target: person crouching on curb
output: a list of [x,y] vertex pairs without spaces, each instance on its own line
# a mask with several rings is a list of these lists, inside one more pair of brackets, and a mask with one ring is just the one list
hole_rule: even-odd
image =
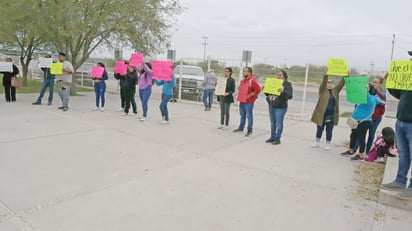
[[255,77],[252,73],[252,67],[247,67],[243,69],[243,74],[244,78],[241,82],[239,87],[243,86],[247,86],[247,92],[246,101],[240,102],[239,107],[240,117],[241,115],[239,127],[232,132],[243,132],[244,126],[245,126],[246,118],[248,119],[248,123],[247,132],[245,136],[248,137],[252,135],[253,129],[253,110],[254,104],[260,92],[260,87]]
[[162,80],[155,80],[155,84],[158,86],[163,86],[162,89],[162,93],[161,102],[159,106],[161,113],[162,119],[163,120],[159,123],[163,125],[167,125],[170,123],[169,120],[169,115],[167,105],[170,100],[173,96],[173,89],[176,85],[176,79],[175,75],[172,75],[172,79],[168,81]]
[[94,89],[96,97],[96,108],[93,110],[98,112],[100,103],[101,100],[101,104],[100,111],[102,112],[104,111],[105,101],[105,97],[106,85],[105,80],[108,80],[108,76],[107,72],[103,63],[99,62],[98,64],[97,62],[97,66],[105,68],[104,69],[103,74],[101,78],[92,78],[94,83]]
[[313,122],[317,125],[316,138],[316,142],[311,146],[314,148],[318,148],[320,144],[321,137],[325,127],[326,127],[326,145],[323,150],[329,151],[332,138],[332,135],[334,126],[338,125],[339,115],[339,94],[345,84],[344,77],[342,77],[338,84],[334,87],[332,80],[329,79],[327,73],[328,70],[326,68],[323,79],[319,87],[319,95],[317,104],[313,112],[311,120]]
[[271,127],[271,137],[265,142],[274,144],[272,145],[277,145],[281,143],[280,141],[283,130],[283,123],[285,115],[287,111],[288,105],[288,100],[292,99],[293,95],[293,90],[292,85],[288,80],[287,82],[288,77],[287,73],[282,70],[277,72],[277,79],[282,79],[283,81],[282,87],[279,89],[280,95],[278,96],[270,94],[266,94],[266,99],[269,105],[269,111]]

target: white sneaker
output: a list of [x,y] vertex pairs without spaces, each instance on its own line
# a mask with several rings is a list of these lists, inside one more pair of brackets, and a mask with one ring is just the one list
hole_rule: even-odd
[[135,116],[139,115],[137,113],[133,113],[134,117]]
[[169,121],[164,120],[159,123],[162,125],[168,125],[169,123]]
[[121,108],[116,111],[120,112],[123,112],[124,110],[125,109]]
[[317,142],[313,144],[310,146],[313,148],[318,148],[319,147],[319,143]]
[[91,110],[93,111],[98,111],[99,110],[98,107],[96,107]]
[[328,145],[324,147],[325,152],[326,151],[330,151],[331,149],[329,145]]
[[379,157],[373,162],[380,163],[385,163],[385,159],[383,157]]
[[225,126],[221,129],[224,130],[226,130],[230,127],[226,126]]
[[101,110],[99,111],[104,112],[104,108],[103,107],[99,109]]
[[220,125],[216,128],[220,129],[223,129],[224,125]]
[[146,120],[146,117],[140,117],[139,120],[142,121],[142,122]]
[[127,116],[129,114],[127,113],[123,113],[122,116]]

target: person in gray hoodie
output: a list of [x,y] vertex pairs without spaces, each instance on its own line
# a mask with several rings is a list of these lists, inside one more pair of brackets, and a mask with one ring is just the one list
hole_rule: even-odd
[[204,110],[206,111],[210,111],[212,106],[215,89],[217,78],[213,70],[211,70],[205,78],[202,84],[202,85],[204,88],[203,97],[203,101],[205,108]]

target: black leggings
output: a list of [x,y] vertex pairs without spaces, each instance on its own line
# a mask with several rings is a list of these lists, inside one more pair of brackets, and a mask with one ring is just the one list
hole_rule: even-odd
[[360,123],[359,123],[356,129],[352,129],[351,131],[350,138],[350,149],[353,149],[355,145],[356,141],[358,141],[359,147],[359,153],[363,153],[365,152],[366,140],[365,142],[367,130],[368,131],[370,129],[371,125],[371,121],[364,121]]

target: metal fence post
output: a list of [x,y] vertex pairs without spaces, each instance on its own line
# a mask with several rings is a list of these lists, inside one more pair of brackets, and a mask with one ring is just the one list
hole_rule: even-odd
[[181,59],[180,62],[179,77],[179,82],[178,95],[178,99],[181,100],[182,86],[182,73],[183,59]]
[[304,84],[303,95],[302,103],[301,114],[301,120],[303,120],[304,116],[305,104],[306,98],[306,94],[308,78],[309,65],[307,62],[306,67],[305,80]]

